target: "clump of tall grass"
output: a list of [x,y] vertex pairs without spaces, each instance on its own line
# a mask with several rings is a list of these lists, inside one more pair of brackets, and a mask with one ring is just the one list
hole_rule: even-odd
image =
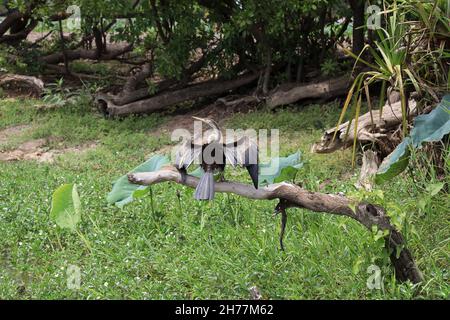
[[[370,112],[372,108],[369,86],[377,82],[381,82],[380,103],[381,116],[386,95],[393,90],[398,91],[401,99],[402,118],[401,120],[403,137],[408,133],[408,102],[410,93],[414,91],[425,101],[433,101],[437,103],[444,92],[449,91],[450,85],[450,75],[449,71],[450,53],[449,49],[450,37],[450,19],[447,13],[448,9],[446,1],[394,1],[391,5],[384,1],[384,9],[381,13],[383,23],[376,31],[378,38],[373,45],[367,44],[358,56],[345,49],[347,53],[356,60],[355,65],[360,64],[365,65],[369,70],[359,73],[356,77],[348,93],[338,122],[337,127],[342,123],[351,103],[353,103],[353,113],[352,118],[355,122],[360,115],[362,99],[365,95]],[[358,126],[356,122],[355,128],[355,138],[353,152],[353,164],[355,159],[356,143]],[[366,52],[373,58],[373,63],[362,58]]]

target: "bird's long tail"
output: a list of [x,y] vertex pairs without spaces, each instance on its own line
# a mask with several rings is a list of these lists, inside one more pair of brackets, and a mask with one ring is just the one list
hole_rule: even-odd
[[196,200],[212,200],[214,197],[214,179],[213,172],[209,171],[206,171],[200,179],[200,180],[196,188],[195,194],[194,197]]

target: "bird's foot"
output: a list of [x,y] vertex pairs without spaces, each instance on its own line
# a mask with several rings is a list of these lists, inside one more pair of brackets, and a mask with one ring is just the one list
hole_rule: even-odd
[[219,174],[217,181],[220,182],[227,182],[227,180],[226,180],[223,172]]
[[186,182],[187,177],[187,173],[186,169],[182,168],[183,169],[178,169],[179,172],[181,176],[181,180],[182,184],[185,184]]

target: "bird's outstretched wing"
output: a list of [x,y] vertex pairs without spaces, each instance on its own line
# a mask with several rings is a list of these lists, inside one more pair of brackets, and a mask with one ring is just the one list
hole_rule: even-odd
[[233,142],[228,143],[224,145],[225,158],[233,167],[239,165],[246,167],[256,189],[258,188],[259,159],[258,158],[258,147],[256,143],[252,139],[247,136],[244,136],[239,139]]
[[192,140],[187,140],[181,144],[181,145],[177,150],[175,155],[174,166],[178,169],[187,169],[195,160],[199,161],[202,151],[202,146],[200,145],[194,144]]

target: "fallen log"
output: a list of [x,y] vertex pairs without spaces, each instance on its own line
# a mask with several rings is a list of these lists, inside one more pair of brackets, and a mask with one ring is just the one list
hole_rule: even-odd
[[[125,84],[123,91],[117,96],[111,96],[110,99],[112,103],[118,106],[122,106],[128,104],[154,96],[155,94],[152,94],[149,89],[148,86],[134,90],[127,90]],[[184,81],[180,81],[175,78],[170,78],[153,84],[156,94],[163,92],[168,89],[175,86],[180,88],[188,86],[187,79]]]
[[107,76],[99,75],[84,73],[80,73],[71,71],[70,74],[67,74],[64,66],[58,65],[47,65],[46,67],[49,71],[45,73],[47,74],[52,74],[57,73],[55,74],[62,75],[72,77],[78,79],[103,80],[107,79],[114,80],[120,80],[116,82],[122,85],[122,82],[126,80],[126,78],[121,76],[115,75],[109,75]]
[[315,83],[299,84],[290,84],[280,87],[267,98],[266,103],[269,108],[274,108],[283,105],[291,104],[303,99],[314,98],[330,98],[343,95],[347,93],[349,85],[351,79],[349,75],[345,75],[337,78]]
[[42,95],[44,89],[44,85],[43,81],[35,77],[22,75],[10,74],[4,74],[0,76],[0,87],[1,87],[8,91],[11,90],[15,92],[20,92],[20,89],[26,89],[28,94],[32,96],[39,97]]
[[[179,89],[186,87],[192,80],[194,74],[201,70],[207,59],[207,54],[203,54],[200,59],[194,62],[181,73],[180,77],[168,78],[157,83],[153,83],[154,87],[154,94],[149,93],[148,84],[145,87],[137,89],[140,83],[144,82],[153,72],[153,68],[148,62],[144,65],[139,73],[130,77],[124,86],[122,92],[118,95],[111,98],[111,101],[116,105],[121,106],[140,100],[151,97],[152,96],[170,88],[175,87]],[[219,51],[219,49],[213,51],[214,54]]]
[[[403,237],[390,222],[389,218],[382,207],[363,202],[355,203],[350,199],[340,195],[325,194],[317,192],[311,192],[289,183],[278,183],[256,189],[253,186],[235,182],[216,182],[215,187],[216,192],[232,193],[246,198],[258,200],[267,200],[280,199],[276,207],[277,211],[295,207],[308,209],[312,211],[339,215],[349,217],[357,221],[370,230],[375,226],[380,230],[389,230],[388,234],[385,238],[385,244],[390,253],[390,258],[395,270],[396,277],[401,281],[409,280],[413,283],[420,283],[424,279],[410,252],[406,247],[406,243]],[[183,177],[178,170],[171,166],[167,166],[158,171],[153,172],[135,173],[129,174],[128,178],[131,183],[142,185],[151,185],[170,181],[193,188],[197,186],[199,179],[189,175]],[[400,249],[400,255],[397,254]]]
[[[402,121],[402,113],[401,102],[399,101],[390,105],[387,103],[383,108],[382,112],[379,110],[374,110],[365,114],[360,116],[358,120],[356,135],[356,141],[364,143],[377,143],[382,145],[390,141],[389,136],[391,131],[395,131]],[[312,152],[319,153],[331,153],[339,149],[346,148],[353,145],[355,136],[355,121],[348,121],[338,127],[336,132],[336,128],[327,129],[322,137],[320,142],[314,144],[312,148]],[[415,100],[409,100],[410,117],[417,115],[417,104]],[[382,153],[390,154],[389,149]],[[333,141],[335,132],[337,133]]]
[[[67,60],[69,61],[81,59],[98,60],[111,60],[117,57],[129,52],[133,50],[133,44],[128,44],[128,45],[116,48],[109,49],[107,53],[103,53],[99,58],[97,49],[89,50],[81,49],[69,50],[66,52]],[[63,52],[57,52],[40,58],[40,62],[47,64],[56,64],[64,62],[65,56]]]
[[147,99],[138,101],[121,106],[115,104],[112,97],[106,94],[98,94],[95,98],[100,110],[107,116],[123,116],[131,114],[137,114],[148,113],[163,109],[167,107],[206,96],[221,94],[248,84],[254,81],[259,77],[259,73],[248,73],[231,80],[213,80],[191,85],[185,88],[177,90],[164,92]]

